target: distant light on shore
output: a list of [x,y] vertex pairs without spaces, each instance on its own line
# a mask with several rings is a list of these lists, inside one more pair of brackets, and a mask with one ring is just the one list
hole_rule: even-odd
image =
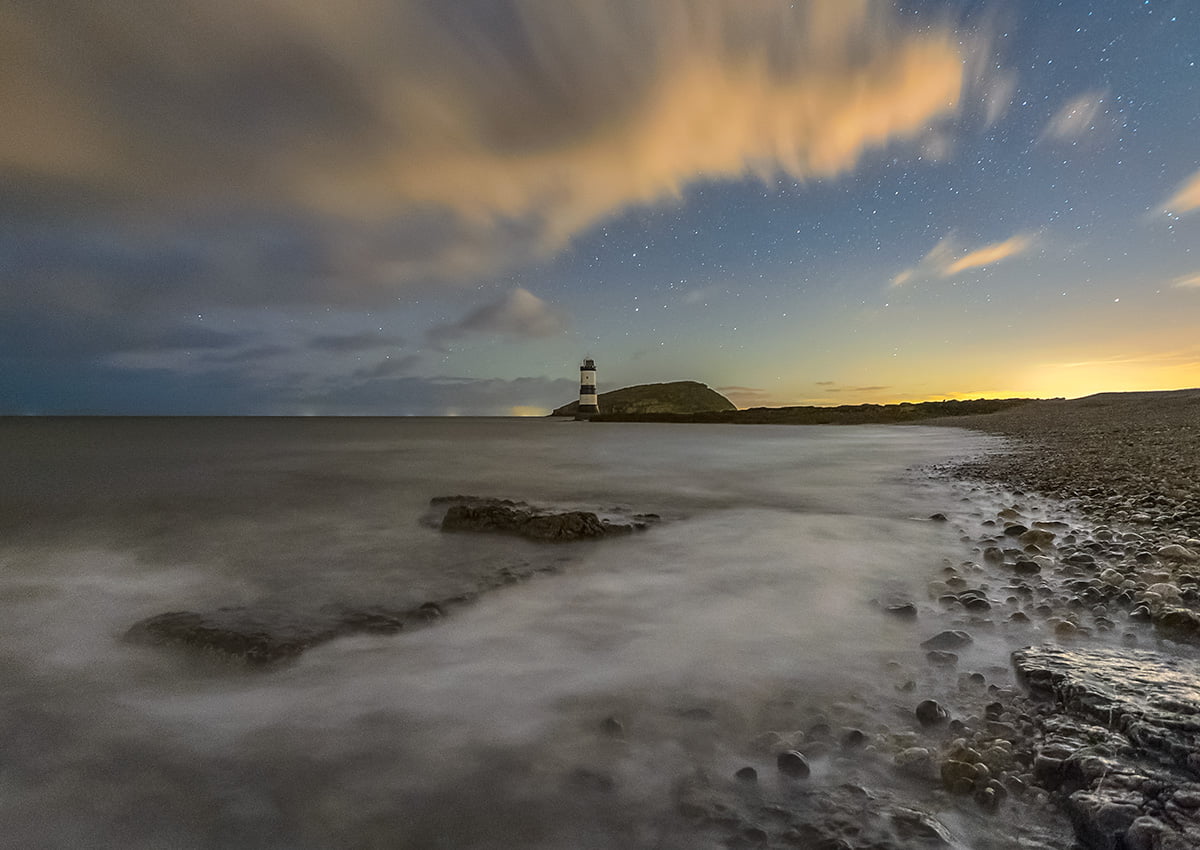
[[529,405],[513,405],[510,410],[510,415],[517,417],[540,417],[548,415],[551,411],[547,408]]

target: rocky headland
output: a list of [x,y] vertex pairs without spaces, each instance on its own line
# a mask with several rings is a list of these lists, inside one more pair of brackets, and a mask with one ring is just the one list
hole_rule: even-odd
[[[722,395],[704,384],[694,381],[678,381],[627,387],[603,393],[598,396],[598,403],[602,416],[610,417],[630,415],[686,415],[703,412],[736,411],[735,405]],[[551,416],[574,416],[578,414],[578,400],[553,410]]]

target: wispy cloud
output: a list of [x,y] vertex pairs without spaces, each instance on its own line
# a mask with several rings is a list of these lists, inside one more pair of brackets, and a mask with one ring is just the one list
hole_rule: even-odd
[[1016,235],[1004,241],[987,245],[972,251],[951,263],[943,272],[943,276],[951,276],[966,270],[992,265],[1008,258],[1024,253],[1033,243],[1033,237],[1026,235]]
[[473,335],[498,335],[518,340],[550,337],[563,332],[569,324],[564,313],[525,289],[517,288],[497,300],[483,305],[468,313],[460,320],[451,324],[437,326],[428,331],[427,338],[432,346],[441,347],[451,340]]
[[1200,288],[1200,272],[1192,274],[1186,274],[1176,278],[1172,282],[1172,286],[1179,288]]
[[1049,121],[1043,131],[1042,138],[1058,141],[1077,141],[1094,128],[1097,118],[1102,114],[1107,91],[1098,90],[1087,92],[1076,97],[1064,104]]
[[1017,87],[1017,79],[1015,73],[997,73],[985,85],[981,96],[985,112],[985,126],[990,127],[1002,118],[1010,106]]
[[716,391],[728,398],[736,407],[743,408],[765,406],[774,402],[774,398],[771,392],[761,388],[732,385],[728,386],[717,387]]
[[825,389],[824,392],[833,394],[842,393],[860,393],[881,392],[892,387],[885,385],[879,386],[864,386],[842,387],[830,387]]
[[1183,364],[1188,365],[1200,365],[1200,348],[1151,352],[1140,354],[1118,354],[1108,357],[1081,361],[1052,363],[1043,365],[1061,368],[1082,369],[1103,366]]
[[367,331],[353,334],[325,335],[316,336],[309,340],[307,344],[310,349],[334,353],[354,353],[388,347],[400,347],[404,345],[404,338],[382,332]]
[[938,242],[921,260],[917,265],[901,271],[892,278],[890,286],[899,287],[914,281],[950,277],[972,269],[990,266],[1028,251],[1037,242],[1034,234],[1017,234],[1005,240],[969,250],[963,250],[954,234],[950,234]]
[[1161,211],[1166,213],[1181,214],[1187,213],[1200,208],[1200,171],[1197,171],[1182,182],[1175,191],[1161,206]]
[[357,370],[353,374],[353,378],[361,380],[372,380],[382,378],[390,378],[409,374],[420,361],[420,355],[410,354],[394,358],[388,357],[373,366]]

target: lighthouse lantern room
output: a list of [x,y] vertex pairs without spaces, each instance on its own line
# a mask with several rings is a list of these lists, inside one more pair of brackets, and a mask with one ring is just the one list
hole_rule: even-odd
[[580,368],[580,394],[578,410],[579,415],[593,415],[599,413],[596,383],[596,367],[593,359],[586,358]]

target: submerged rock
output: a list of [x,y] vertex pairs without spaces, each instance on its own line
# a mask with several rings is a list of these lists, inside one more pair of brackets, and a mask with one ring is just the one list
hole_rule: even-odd
[[438,497],[430,502],[433,507],[449,505],[440,523],[441,530],[448,532],[477,532],[509,534],[543,542],[563,542],[624,534],[643,529],[658,516],[651,514],[638,514],[623,518],[603,517],[594,512],[578,510],[556,511],[509,500],[457,496],[453,497]]

